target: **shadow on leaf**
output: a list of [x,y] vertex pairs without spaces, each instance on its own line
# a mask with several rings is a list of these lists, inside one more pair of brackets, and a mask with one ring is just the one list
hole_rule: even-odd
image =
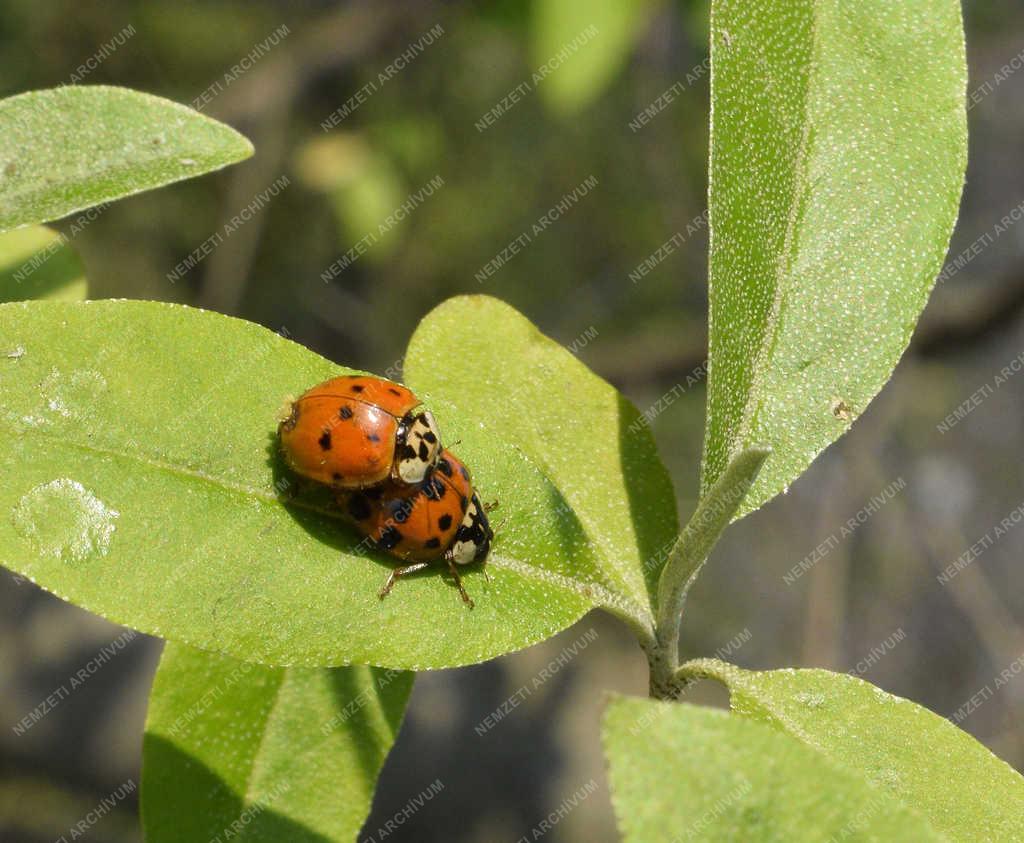
[[657,454],[657,449],[648,425],[639,412],[624,396],[618,395],[619,441],[621,465],[639,557],[643,562],[643,573],[648,594],[652,605],[656,605],[659,578],[662,568],[679,531],[674,488],[669,474]]
[[[143,779],[142,816],[145,839],[150,843],[169,841],[260,840],[296,843],[331,843],[330,839],[274,811],[274,804],[246,803],[218,776],[201,762],[162,737],[145,734],[143,751],[146,767]],[[182,810],[182,806],[203,806],[203,810]]]

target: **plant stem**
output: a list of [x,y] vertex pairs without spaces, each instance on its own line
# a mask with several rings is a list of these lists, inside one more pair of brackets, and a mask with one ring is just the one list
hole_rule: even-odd
[[734,457],[722,475],[701,500],[695,512],[677,540],[662,571],[659,583],[655,643],[647,652],[650,668],[650,696],[661,699],[675,699],[690,680],[678,674],[679,664],[678,644],[683,609],[687,594],[710,552],[736,513],[770,452],[768,447],[753,447],[743,451]]

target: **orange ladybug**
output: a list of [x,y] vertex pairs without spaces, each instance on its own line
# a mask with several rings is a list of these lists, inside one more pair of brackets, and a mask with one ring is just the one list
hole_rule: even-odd
[[286,463],[299,475],[335,488],[354,489],[366,488],[387,481],[408,485],[420,483],[437,463],[441,450],[440,436],[433,415],[424,408],[411,390],[399,384],[372,376],[352,375],[332,378],[308,390],[288,406],[279,424],[279,438]]
[[399,577],[422,569],[438,559],[446,562],[464,601],[469,605],[473,605],[461,582],[456,566],[486,560],[493,536],[484,507],[474,491],[468,469],[450,451],[444,450],[433,468],[421,483],[414,486],[389,484],[370,489],[338,492],[338,500],[358,529],[380,549],[400,559],[414,563],[393,570],[380,592],[382,599],[390,592]]

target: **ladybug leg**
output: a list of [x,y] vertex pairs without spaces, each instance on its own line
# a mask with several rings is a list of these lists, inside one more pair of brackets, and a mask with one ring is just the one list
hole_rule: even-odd
[[379,592],[379,598],[382,599],[390,593],[399,577],[421,570],[428,567],[429,563],[425,562],[421,562],[410,565],[394,569],[391,571],[384,585]]
[[500,503],[497,499],[495,501],[484,503],[483,506],[485,513],[489,513],[493,511],[499,507]]
[[474,608],[474,602],[469,596],[464,587],[460,576],[457,570],[456,565],[453,559],[449,558],[447,559],[449,570],[453,577],[458,588],[463,601],[470,608]]

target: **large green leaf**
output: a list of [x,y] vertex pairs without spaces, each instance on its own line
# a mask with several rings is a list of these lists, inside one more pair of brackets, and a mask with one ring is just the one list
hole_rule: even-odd
[[605,715],[602,731],[615,812],[626,843],[658,843],[662,841],[735,841],[739,843],[816,843],[820,841],[944,841],[897,800],[836,765],[792,737],[763,725],[721,711],[684,704],[618,697],[611,701]]
[[735,452],[760,443],[773,449],[740,514],[751,511],[787,487],[827,445],[841,435],[885,383],[906,346],[942,262],[957,212],[966,159],[965,56],[959,0],[862,0],[714,0],[712,18],[712,134],[710,168],[710,362],[703,490],[711,489]]
[[395,739],[413,683],[413,673],[364,667],[320,668],[268,668],[169,643],[165,647],[150,699],[143,749],[142,814],[147,843],[220,840],[316,843],[354,840],[368,814],[377,776]]
[[638,430],[636,409],[614,389],[508,305],[488,296],[454,297],[435,309],[421,324],[411,340],[404,367],[408,383],[434,411],[448,440],[460,443],[452,449],[469,462],[482,497],[500,502],[495,517],[504,521],[493,555],[519,568],[528,563],[550,579],[553,591],[566,591],[608,606],[636,626],[649,626],[660,573],[679,530],[673,488],[647,429]]
[[[746,671],[716,660],[699,660],[683,666],[690,674],[711,676],[729,687],[733,710],[740,715],[760,720],[784,731],[918,811],[936,832],[951,840],[979,840],[1006,841],[1019,839],[1024,815],[1024,778],[981,744],[947,720],[903,698],[893,696],[856,677],[819,670]],[[951,794],[951,783],[958,785]]]
[[214,170],[251,156],[252,145],[233,129],[177,103],[131,90],[104,86],[66,86],[54,89],[30,92],[0,101],[0,231],[55,219],[85,208]]
[[0,561],[65,599],[118,622],[169,639],[263,663],[319,666],[360,663],[412,669],[451,666],[479,661],[543,640],[571,624],[590,608],[606,605],[649,634],[653,588],[677,529],[671,487],[649,436],[627,432],[637,414],[615,391],[508,307],[487,299],[459,299],[426,317],[406,357],[411,383],[437,412],[448,442],[471,465],[482,498],[500,500],[488,584],[477,566],[463,574],[477,607],[469,610],[437,571],[403,580],[383,602],[376,594],[394,560],[379,553],[359,554],[361,539],[339,520],[327,495],[314,492],[284,501],[287,484],[276,445],[276,417],[286,398],[344,369],[257,325],[177,305],[120,300],[72,304],[37,302],[0,305],[0,349],[20,347],[25,353],[7,361],[0,382],[0,465],[4,478],[0,501]]
[[35,299],[53,299],[73,301],[85,298],[87,285],[84,269],[78,256],[70,246],[66,237],[44,226],[33,226],[0,234],[0,301],[13,301]]

